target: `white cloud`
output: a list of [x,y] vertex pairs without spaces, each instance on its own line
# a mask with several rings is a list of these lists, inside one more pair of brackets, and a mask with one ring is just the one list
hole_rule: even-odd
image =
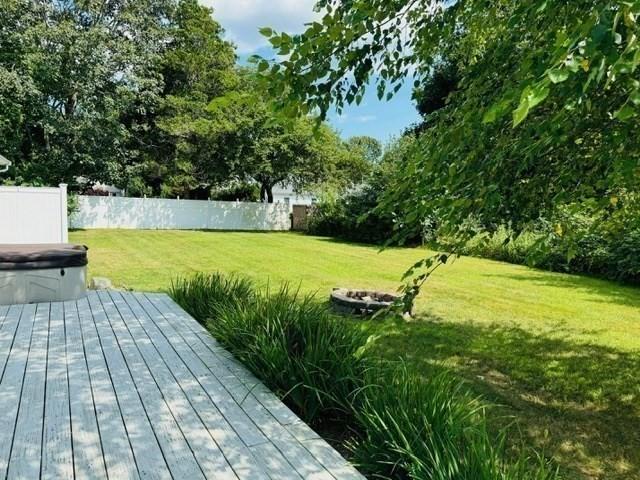
[[319,14],[313,11],[316,0],[199,0],[202,4],[214,8],[214,18],[222,24],[226,31],[226,37],[237,45],[239,53],[244,54],[251,53],[262,47],[267,46],[267,42],[258,31],[261,27],[271,27],[278,31],[283,31],[289,33],[299,33],[304,30],[304,24],[318,18]]
[[376,115],[359,115],[361,116],[357,116],[355,120],[360,123],[366,123],[374,121],[378,118],[377,117]]

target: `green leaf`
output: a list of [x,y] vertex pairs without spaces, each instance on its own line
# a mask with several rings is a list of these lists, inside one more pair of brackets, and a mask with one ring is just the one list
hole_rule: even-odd
[[529,95],[528,101],[529,105],[529,109],[531,109],[538,105],[545,100],[548,96],[550,92],[549,86],[545,83],[542,83],[535,86],[531,91]]
[[528,116],[529,110],[529,104],[527,99],[525,97],[520,103],[518,107],[513,113],[513,125],[514,127],[518,125]]
[[548,76],[552,83],[556,84],[561,83],[567,80],[569,75],[569,73],[566,69],[553,69],[548,71]]
[[266,37],[270,37],[274,35],[274,32],[272,28],[268,27],[263,27],[259,29],[259,33],[264,36]]
[[498,113],[498,105],[494,105],[488,110],[487,110],[483,116],[482,123],[485,124],[493,123],[497,119]]
[[613,116],[619,120],[624,121],[636,116],[636,110],[630,105],[626,103],[626,104],[621,107]]
[[511,101],[510,99],[505,99],[496,103],[489,108],[485,113],[483,117],[482,123],[487,124],[495,122],[498,118],[502,117],[504,113],[508,111]]

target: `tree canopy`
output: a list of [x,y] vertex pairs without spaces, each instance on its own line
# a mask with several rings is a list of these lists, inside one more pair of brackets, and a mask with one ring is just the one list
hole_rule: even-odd
[[379,163],[382,157],[383,151],[381,143],[376,139],[372,137],[362,135],[364,136],[357,136],[351,137],[346,141],[349,148],[360,153],[366,160],[368,162],[372,165]]
[[207,172],[205,177],[212,186],[231,179],[256,182],[261,188],[260,198],[273,202],[273,187],[278,184],[288,184],[298,191],[309,190],[323,181],[343,189],[360,182],[369,170],[362,149],[350,149],[331,128],[324,124],[317,126],[313,118],[304,117],[291,119],[284,116],[273,108],[269,101],[259,94],[251,72],[245,72],[243,83],[245,88],[215,99],[202,109],[183,111],[181,115],[173,116],[162,123],[162,128],[177,139],[178,157],[191,158],[196,171]]
[[[366,88],[375,87],[380,98],[391,98],[410,77],[417,89],[427,83],[430,76],[445,60],[454,64],[458,82],[443,108],[436,109],[427,116],[431,128],[423,133],[384,201],[383,209],[405,212],[401,225],[411,225],[436,212],[443,228],[462,233],[473,216],[484,229],[510,223],[517,231],[541,216],[554,217],[559,205],[603,212],[621,208],[630,191],[638,191],[639,173],[638,116],[640,101],[638,23],[640,1],[540,0],[507,1],[461,0],[451,3],[432,0],[319,0],[316,7],[325,14],[299,35],[262,30],[282,58],[278,64],[260,60],[257,67],[266,74],[273,93],[285,91],[280,104],[289,114],[318,110],[324,116],[333,105],[339,112],[345,105],[361,103]],[[558,220],[556,232],[570,233],[571,227]]]
[[154,0],[98,2],[7,0],[0,3],[0,148],[14,163],[11,174],[16,181],[43,182],[72,181],[80,172],[97,180],[103,179],[123,161],[132,133],[123,120],[127,113],[144,110],[154,103],[162,87],[161,77],[154,73],[154,64],[160,54],[167,29],[167,18],[171,13],[173,6],[170,0]]
[[252,197],[252,183],[260,187],[264,198],[271,200],[274,184],[284,182],[299,190],[316,186],[320,181],[342,190],[362,180],[369,166],[365,158],[370,149],[348,147],[328,125],[317,126],[310,116],[291,120],[276,113],[268,94],[254,82],[254,73],[238,66],[234,46],[223,39],[223,29],[213,17],[211,9],[200,5],[197,0],[83,1],[52,1],[8,0],[0,3],[0,151],[13,161],[12,169],[1,180],[17,183],[46,184],[65,182],[80,190],[81,183],[106,182],[125,188],[130,194],[207,199],[215,190]]

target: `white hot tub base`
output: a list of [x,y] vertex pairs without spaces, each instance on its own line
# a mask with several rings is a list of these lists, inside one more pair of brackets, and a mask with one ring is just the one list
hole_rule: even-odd
[[53,302],[80,299],[86,296],[86,266],[76,266],[78,267],[55,268],[24,270],[0,270],[0,305],[22,304],[42,302]]

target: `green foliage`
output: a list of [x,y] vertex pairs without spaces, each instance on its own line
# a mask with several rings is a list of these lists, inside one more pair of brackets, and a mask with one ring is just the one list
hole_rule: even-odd
[[128,191],[133,194],[143,194],[174,198],[208,198],[211,185],[208,167],[186,152],[182,145],[191,142],[192,138],[182,136],[180,131],[175,135],[164,127],[190,115],[195,115],[205,110],[210,102],[238,88],[240,79],[235,66],[236,57],[233,46],[228,42],[222,40],[223,29],[212,17],[212,10],[198,4],[196,0],[180,0],[168,26],[166,44],[154,67],[163,80],[162,95],[153,109],[142,112],[132,120],[137,132],[138,145],[129,146],[142,150],[142,159],[126,166],[124,175]]
[[264,72],[272,91],[287,89],[281,105],[288,113],[318,109],[325,114],[333,104],[339,112],[346,104],[359,103],[368,85],[374,81],[380,98],[390,98],[413,73],[419,88],[444,59],[454,62],[459,76],[458,89],[448,97],[447,104],[430,115],[431,128],[423,133],[394,184],[389,188],[380,208],[402,215],[404,228],[397,230],[399,238],[425,218],[435,214],[449,235],[468,237],[472,233],[464,229],[471,215],[483,225],[509,224],[519,232],[541,217],[551,217],[558,206],[586,202],[603,211],[609,208],[609,199],[623,190],[639,191],[637,118],[638,90],[637,67],[640,62],[637,18],[640,2],[616,0],[602,1],[529,0],[518,2],[490,2],[470,0],[456,2],[359,0],[347,2],[322,0],[316,6],[326,14],[300,35],[291,36],[267,31],[270,42],[285,59]]
[[557,474],[541,459],[533,463],[522,453],[514,464],[507,460],[504,440],[494,442],[487,430],[483,402],[468,396],[458,381],[446,373],[426,381],[404,366],[397,368],[373,361],[369,356],[366,335],[343,319],[332,316],[310,296],[302,297],[286,285],[274,293],[237,294],[236,279],[227,280],[221,275],[176,281],[171,293],[175,300],[204,323],[220,342],[307,421],[319,424],[340,420],[345,429],[352,429],[354,437],[349,445],[357,465],[364,471],[383,479],[527,479],[552,480]]
[[67,197],[67,215],[69,219],[73,214],[77,212],[79,207],[78,204],[78,197],[75,193],[70,193]]
[[257,183],[261,188],[260,198],[273,202],[272,188],[277,184],[284,183],[299,191],[312,188],[320,183],[329,183],[342,190],[359,182],[368,167],[361,151],[350,151],[334,131],[324,124],[317,127],[314,119],[309,118],[289,119],[275,111],[256,85],[251,72],[245,72],[243,76],[243,89],[212,100],[207,105],[174,99],[173,107],[176,114],[163,120],[160,124],[164,131],[177,140],[178,156],[188,158],[201,179],[210,184],[221,183],[233,178]]
[[453,62],[449,61],[434,65],[424,82],[414,89],[413,99],[415,100],[418,112],[425,118],[440,109],[446,106],[449,97],[457,88],[459,80],[458,66]]
[[[393,234],[395,226],[393,217],[376,212],[381,192],[372,184],[366,184],[357,190],[346,194],[336,199],[325,199],[315,206],[309,219],[309,233],[315,235],[335,237],[352,241],[376,244],[384,244]],[[408,239],[411,243],[415,243],[419,238]]]
[[223,275],[219,273],[207,274],[200,273],[188,278],[178,278],[172,281],[169,292],[173,299],[182,306],[184,310],[204,324],[221,306],[230,305],[236,305],[251,301],[255,293],[253,283],[248,278],[231,275]]
[[403,364],[398,367],[384,369],[381,375],[371,378],[359,399],[362,403],[356,413],[356,421],[365,434],[351,445],[354,455],[354,460],[364,472],[384,478],[404,478],[418,480],[447,480],[460,479],[477,480],[514,479],[549,480],[557,478],[557,472],[538,455],[535,462],[521,454],[513,464],[506,462],[505,432],[496,442],[488,432],[485,419],[485,406],[479,399],[471,397],[463,388],[462,384],[447,373],[441,373],[427,380]]
[[211,199],[221,201],[233,201],[260,202],[260,187],[256,184],[245,182],[230,182],[229,184],[221,187],[215,188],[211,191]]
[[173,9],[173,2],[169,0],[114,1],[104,5],[94,2],[36,2],[25,0],[6,0],[0,6],[0,147],[15,164],[10,174],[16,182],[55,184],[62,182],[74,185],[76,175],[83,175],[95,181],[108,180],[129,157],[135,157],[136,152],[127,152],[125,147],[133,138],[127,117],[131,111],[148,109],[156,101],[161,90],[161,82],[153,70],[166,29],[166,19]]
[[285,285],[276,292],[256,296],[254,302],[229,305],[217,310],[207,325],[212,334],[255,374],[266,381],[267,385],[300,415],[305,421],[319,423],[322,419],[333,420],[350,416],[354,396],[362,384],[363,375],[367,365],[362,356],[362,348],[366,340],[365,335],[328,314],[326,307],[315,301],[312,296],[302,296]]
[[[501,227],[491,234],[480,234],[469,241],[458,251],[462,254],[484,257],[519,264],[526,264],[547,270],[572,273],[584,273],[615,280],[638,283],[640,279],[640,260],[637,254],[640,249],[640,228],[636,211],[637,206],[628,207],[623,214],[605,218],[587,216],[583,214],[570,214],[571,220],[564,219],[574,227],[569,235],[561,235],[553,231],[549,222],[538,222],[535,228],[516,234],[508,228]],[[446,240],[439,243],[441,248],[448,249]]]
[[218,273],[210,275],[200,274],[188,279],[179,279],[173,282],[170,294],[184,309],[205,325],[217,339],[308,422],[319,422],[323,419],[334,419],[351,415],[351,403],[361,384],[366,367],[362,351],[367,337],[344,322],[330,316],[326,308],[309,295],[303,296],[285,285],[275,292],[256,293],[250,282],[240,277],[227,277]]
[[[404,160],[406,150],[410,148],[413,142],[412,137],[404,137],[390,143],[381,158],[373,166],[371,172],[359,187],[336,197],[326,197],[313,209],[309,222],[309,232],[316,235],[331,236],[359,242],[378,244],[390,243],[399,227],[397,214],[386,211],[379,208],[380,202],[392,183],[392,178],[401,167]],[[420,243],[433,227],[430,221],[425,221],[414,228],[412,232],[401,239],[401,243],[412,244]]]
[[212,18],[213,11],[198,4],[197,0],[181,0],[178,5],[172,19],[174,23],[170,37],[170,42],[161,57],[161,72],[164,79],[164,91],[165,95],[184,97],[198,101],[206,101],[220,96],[237,88],[239,83],[239,78],[235,69],[236,56],[232,44],[222,39],[224,31],[218,22]]
[[374,138],[367,136],[355,136],[348,139],[346,143],[348,148],[353,151],[356,152],[370,164],[373,165],[377,164],[382,158],[383,148],[379,141]]

